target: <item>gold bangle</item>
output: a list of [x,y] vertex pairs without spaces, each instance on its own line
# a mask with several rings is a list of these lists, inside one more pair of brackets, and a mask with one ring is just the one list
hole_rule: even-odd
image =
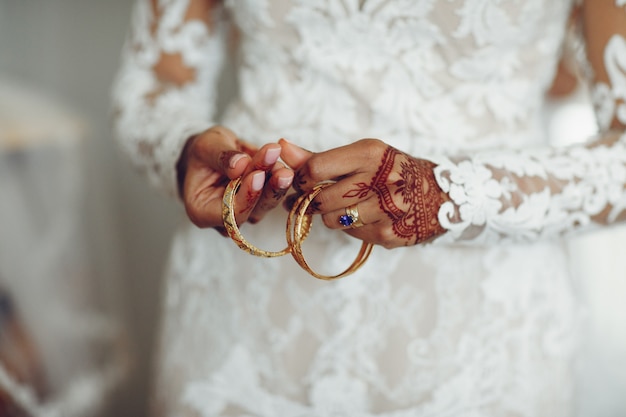
[[317,273],[310,268],[305,259],[302,250],[302,243],[307,236],[312,225],[312,215],[307,212],[309,206],[313,200],[330,183],[324,183],[315,186],[308,194],[303,195],[297,200],[292,209],[287,220],[287,228],[286,233],[288,244],[291,249],[291,254],[299,265],[310,274],[314,277],[323,280],[333,280],[341,278],[351,274],[358,270],[365,262],[371,254],[373,248],[373,244],[364,242],[357,256],[351,265],[344,271],[336,275],[325,275]]
[[235,195],[241,183],[241,178],[237,178],[230,181],[225,190],[222,203],[222,217],[225,229],[232,240],[243,250],[255,256],[268,258],[284,256],[292,251],[289,245],[283,250],[275,252],[262,250],[251,244],[244,238],[239,229],[235,217],[235,210],[234,203]]

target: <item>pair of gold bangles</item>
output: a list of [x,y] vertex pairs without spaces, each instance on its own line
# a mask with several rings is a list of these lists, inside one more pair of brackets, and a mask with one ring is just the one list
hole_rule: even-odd
[[[344,277],[355,272],[365,263],[373,248],[373,244],[364,242],[362,244],[359,253],[350,266],[342,272],[336,275],[326,275],[315,272],[307,263],[302,252],[302,244],[309,234],[312,226],[313,215],[307,212],[311,203],[320,192],[332,183],[322,183],[315,186],[310,192],[299,197],[293,206],[287,219],[286,231],[287,247],[283,250],[274,252],[262,250],[248,242],[243,236],[240,231],[235,218],[234,200],[241,183],[241,177],[230,181],[225,190],[222,203],[222,216],[225,229],[232,240],[243,250],[255,256],[270,258],[282,256],[290,253],[298,264],[306,271],[314,277],[323,280],[332,280]],[[339,222],[346,227],[358,227],[363,225],[359,218],[356,206],[351,206],[346,209],[346,214],[340,217]]]

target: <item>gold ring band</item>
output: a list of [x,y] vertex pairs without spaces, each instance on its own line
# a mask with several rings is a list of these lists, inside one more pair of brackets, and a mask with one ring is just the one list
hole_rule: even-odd
[[243,250],[255,256],[268,258],[284,256],[292,251],[289,245],[283,250],[275,252],[262,250],[251,244],[244,238],[239,229],[235,217],[235,212],[234,201],[236,193],[240,186],[242,178],[237,178],[230,181],[225,190],[222,203],[222,217],[225,229],[232,240]]
[[364,226],[364,224],[361,219],[358,210],[357,204],[354,204],[345,208],[345,215],[340,216],[339,223],[345,227],[356,228]]
[[373,248],[373,244],[364,242],[357,256],[351,265],[344,271],[336,275],[325,275],[317,273],[310,268],[305,259],[302,250],[302,243],[308,234],[312,224],[312,215],[307,213],[308,208],[313,200],[325,187],[331,185],[327,183],[323,183],[316,186],[307,194],[301,196],[296,202],[290,212],[287,222],[287,228],[286,232],[288,244],[291,249],[291,254],[299,265],[310,274],[316,278],[323,280],[332,280],[344,277],[353,273],[361,267],[370,255]]

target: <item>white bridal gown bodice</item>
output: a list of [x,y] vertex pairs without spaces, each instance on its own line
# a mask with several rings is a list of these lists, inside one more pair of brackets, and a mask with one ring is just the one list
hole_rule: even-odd
[[[212,230],[200,230],[186,223],[175,237],[167,275],[160,354],[157,363],[156,410],[170,416],[260,416],[264,417],[449,416],[570,416],[572,399],[572,362],[576,345],[577,305],[567,269],[567,256],[558,239],[542,239],[530,245],[523,242],[547,234],[560,234],[587,222],[597,212],[585,205],[585,192],[608,203],[604,191],[574,186],[557,192],[525,186],[524,175],[576,184],[577,172],[551,172],[543,162],[583,159],[590,173],[624,156],[623,145],[603,160],[589,150],[555,155],[545,149],[534,155],[507,153],[506,149],[546,145],[541,116],[544,94],[553,79],[571,7],[570,0],[292,0],[229,0],[211,33],[198,21],[184,21],[187,0],[158,0],[165,11],[155,29],[149,2],[139,1],[115,91],[117,125],[124,147],[153,183],[172,193],[175,189],[174,165],[185,139],[219,121],[250,142],[261,144],[284,137],[315,152],[374,136],[416,157],[430,158],[439,162],[438,178],[442,187],[457,188],[453,206],[441,209],[450,231],[439,244],[390,250],[376,248],[365,266],[351,277],[334,282],[319,282],[303,272],[291,258],[255,259]],[[319,221],[304,250],[314,267],[337,273],[350,263],[360,243],[340,232],[324,230]],[[215,118],[216,81],[220,73],[231,26],[238,29],[233,62],[239,87],[219,120]],[[270,251],[283,248],[286,213],[278,210],[260,224],[241,228],[249,240]],[[161,86],[152,70],[161,53],[178,54],[195,72],[195,81],[183,86]],[[468,166],[450,156],[495,149],[502,151],[486,169],[489,151]],[[517,178],[499,177],[497,169],[507,160],[517,161]],[[462,246],[448,241],[479,240],[478,244]],[[476,201],[475,189],[485,190]]]

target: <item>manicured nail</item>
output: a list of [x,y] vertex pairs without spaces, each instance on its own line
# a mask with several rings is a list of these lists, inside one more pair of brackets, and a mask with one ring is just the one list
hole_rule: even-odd
[[257,173],[253,175],[252,184],[252,190],[255,191],[259,191],[263,188],[265,181],[266,176],[264,172],[257,172]]
[[237,153],[230,158],[229,162],[229,166],[231,169],[235,168],[237,163],[242,159],[247,157],[246,155],[241,153]]
[[264,164],[268,166],[272,165],[277,161],[279,157],[281,152],[281,148],[279,147],[277,148],[271,148],[267,149],[264,158]]
[[293,178],[294,177],[278,177],[277,181],[280,189],[287,189],[291,185]]

